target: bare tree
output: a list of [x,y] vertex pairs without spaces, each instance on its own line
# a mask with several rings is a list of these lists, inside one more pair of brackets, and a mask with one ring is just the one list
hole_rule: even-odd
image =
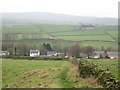
[[43,55],[47,55],[47,51],[42,45],[40,48],[40,54]]
[[75,45],[70,48],[70,52],[72,56],[79,57],[80,55],[81,48],[79,44],[77,42],[76,45]]
[[54,51],[61,52],[62,50],[61,46],[62,45],[58,44],[59,45],[55,44],[52,46],[53,50]]
[[68,47],[64,47],[63,50],[65,57],[67,54],[68,51],[69,53],[69,48]]
[[88,59],[92,53],[92,51],[94,51],[93,47],[91,46],[86,46],[85,48],[85,52],[88,56]]
[[23,43],[20,43],[18,47],[17,46],[18,53],[21,53],[19,54],[25,56],[29,55],[29,51],[30,47],[27,45]]
[[101,47],[102,51],[106,50],[105,49],[104,46]]
[[2,36],[2,40],[13,40],[12,37],[13,36],[9,33],[3,33]]

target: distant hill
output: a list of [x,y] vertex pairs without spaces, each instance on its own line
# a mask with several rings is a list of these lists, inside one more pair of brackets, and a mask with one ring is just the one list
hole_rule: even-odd
[[26,13],[2,13],[2,21],[3,25],[17,25],[32,24],[67,24],[72,25],[87,24],[103,25],[117,25],[117,18],[104,18],[90,17],[78,16],[68,15],[62,14],[50,13],[38,12],[40,13],[36,12],[32,13],[33,12],[28,12]]

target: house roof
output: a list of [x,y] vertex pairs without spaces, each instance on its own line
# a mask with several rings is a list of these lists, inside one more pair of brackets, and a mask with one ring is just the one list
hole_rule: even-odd
[[120,55],[120,52],[107,52],[107,54],[112,55]]
[[0,51],[0,53],[10,53],[7,51]]
[[[120,55],[120,52],[114,51],[108,51],[107,54],[110,55]],[[103,51],[94,51],[93,53],[99,54],[103,54],[105,52]]]
[[56,54],[58,52],[52,51],[48,51],[47,54]]
[[38,53],[40,51],[36,50],[30,50],[30,53]]
[[7,51],[0,51],[0,55],[9,55],[9,52]]
[[103,54],[105,52],[103,51],[95,51],[92,53],[99,54]]
[[82,27],[92,27],[94,26],[90,24],[88,25],[82,25]]

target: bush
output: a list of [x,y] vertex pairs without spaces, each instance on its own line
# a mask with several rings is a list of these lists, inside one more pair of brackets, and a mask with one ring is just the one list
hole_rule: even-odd
[[115,78],[112,74],[113,73],[111,73],[108,71],[104,69],[100,69],[98,64],[95,64],[84,59],[85,60],[71,60],[72,63],[77,63],[78,61],[79,65],[78,63],[79,72],[81,77],[86,78],[92,76],[96,77],[97,79],[98,77],[98,81],[103,87],[108,88],[119,88],[120,90],[120,86],[118,85],[120,85],[120,81]]
[[17,60],[21,59],[32,60],[56,60],[54,61],[61,60],[68,60],[68,58],[57,58],[45,57],[36,57],[24,56],[17,56],[5,55],[7,56],[2,56],[2,58],[13,59],[19,59]]

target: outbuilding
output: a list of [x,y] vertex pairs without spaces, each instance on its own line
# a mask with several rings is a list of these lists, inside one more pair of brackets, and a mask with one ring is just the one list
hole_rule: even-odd
[[36,57],[40,56],[40,52],[37,50],[30,50],[30,57]]

